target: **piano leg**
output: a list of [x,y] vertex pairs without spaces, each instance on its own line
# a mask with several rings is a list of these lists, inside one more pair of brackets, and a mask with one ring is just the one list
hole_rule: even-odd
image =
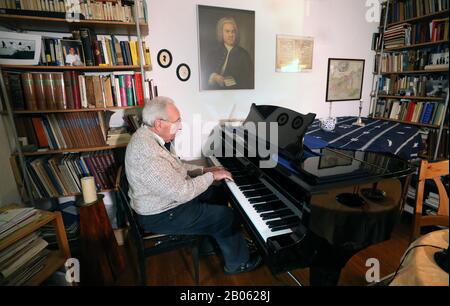
[[354,249],[345,249],[341,247],[332,246],[328,242],[324,242],[319,249],[313,262],[310,267],[310,286],[337,286],[342,268],[343,268],[351,257],[359,251]]

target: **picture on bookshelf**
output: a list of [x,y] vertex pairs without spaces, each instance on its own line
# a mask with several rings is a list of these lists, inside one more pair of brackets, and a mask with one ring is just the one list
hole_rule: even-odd
[[327,102],[338,101],[361,100],[364,71],[365,60],[361,59],[353,59],[329,58],[328,65],[326,97]]
[[200,90],[222,90],[245,89],[254,89],[254,69],[255,47],[255,12],[251,11],[198,5],[198,23],[199,39],[200,61]]
[[36,65],[38,64],[41,52],[41,36],[39,35],[22,34],[22,33],[0,31],[0,64],[21,65]]
[[65,65],[72,66],[84,66],[85,64],[82,42],[79,40],[68,40],[62,39],[61,42],[62,49],[64,54],[64,59]]

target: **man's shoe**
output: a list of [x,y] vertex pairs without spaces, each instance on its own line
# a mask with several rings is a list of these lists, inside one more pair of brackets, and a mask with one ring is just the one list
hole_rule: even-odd
[[245,263],[240,265],[237,269],[233,270],[226,269],[228,268],[226,267],[224,268],[225,272],[225,274],[231,275],[233,274],[237,274],[251,271],[255,269],[260,265],[262,261],[262,257],[258,254],[254,253],[255,254],[251,254],[250,259]]

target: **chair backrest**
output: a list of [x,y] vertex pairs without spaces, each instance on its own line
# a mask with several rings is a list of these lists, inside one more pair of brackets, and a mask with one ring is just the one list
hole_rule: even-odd
[[[422,159],[420,166],[418,184],[416,192],[416,203],[413,232],[412,230],[411,240],[413,240],[420,236],[421,227],[434,225],[449,226],[449,201],[446,189],[441,179],[442,176],[449,175],[449,160],[430,163]],[[439,206],[436,215],[423,215],[423,207],[425,187],[425,182],[427,179],[431,179],[435,182],[439,195]]]
[[[137,221],[135,213],[131,207],[130,200],[129,195],[128,197],[129,185],[125,173],[121,167],[118,172],[116,180],[116,188],[118,191],[123,204],[123,208],[125,215],[130,227],[129,229],[132,235],[135,242],[138,253],[144,252],[144,245],[143,238],[141,234],[141,230]],[[140,256],[140,254],[137,255]]]

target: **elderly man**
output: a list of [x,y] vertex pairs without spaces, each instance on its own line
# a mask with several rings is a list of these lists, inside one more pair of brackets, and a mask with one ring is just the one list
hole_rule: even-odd
[[257,267],[261,261],[261,256],[254,254],[250,254],[247,244],[234,217],[233,210],[224,205],[219,205],[211,200],[207,190],[214,181],[220,181],[225,179],[232,180],[231,174],[223,168],[205,168],[193,166],[182,162],[170,149],[168,145],[174,140],[177,131],[181,129],[181,119],[179,111],[171,99],[164,97],[157,97],[144,107],[142,116],[143,126],[136,131],[127,147],[125,161],[125,169],[130,188],[131,205],[138,215],[138,221],[145,230],[163,234],[193,234],[208,235],[214,237],[220,248],[225,262],[225,273],[232,274],[249,271]]

